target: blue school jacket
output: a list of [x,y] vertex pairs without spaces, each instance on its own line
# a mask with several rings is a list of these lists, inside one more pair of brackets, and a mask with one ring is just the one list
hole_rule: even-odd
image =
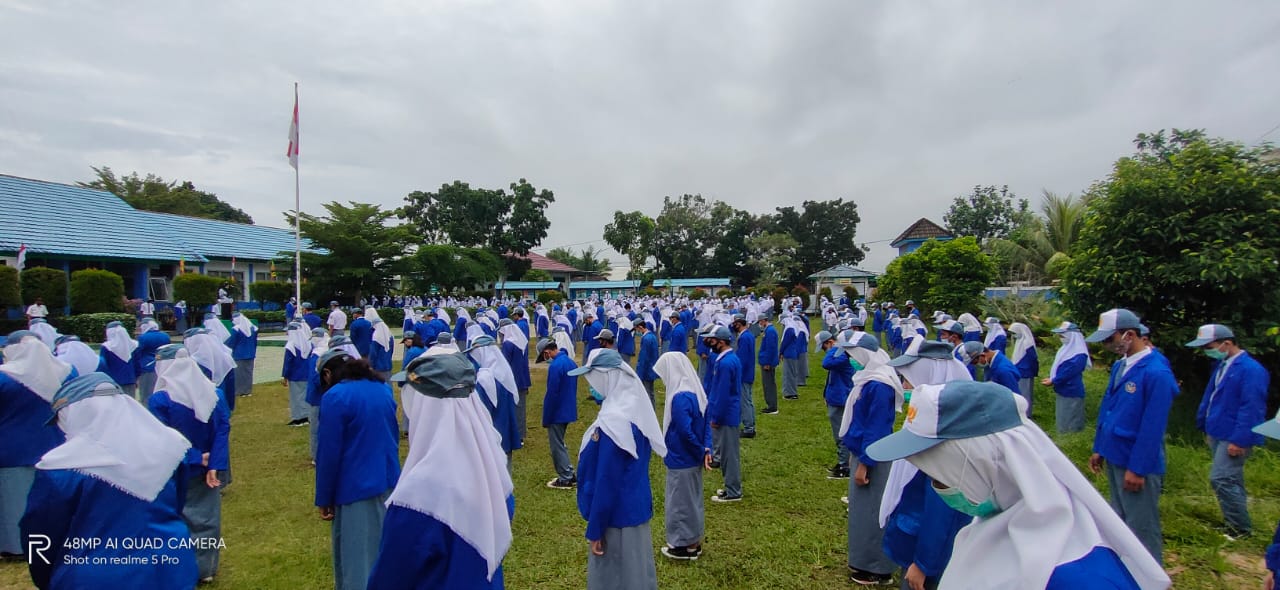
[[100,348],[100,360],[98,371],[106,374],[119,385],[131,385],[137,383],[137,366],[132,359],[121,359],[106,348]]
[[879,463],[867,456],[865,451],[871,444],[892,433],[895,417],[896,393],[892,387],[879,382],[871,381],[863,385],[859,398],[853,409],[852,420],[848,430],[841,439],[841,443],[857,458],[858,462],[870,468],[876,467]]
[[515,450],[522,448],[522,441],[514,394],[495,381],[497,404],[491,402],[485,388],[477,383],[475,394],[480,396],[482,402],[488,411],[501,438],[501,445],[504,452],[509,454]]
[[350,340],[362,357],[369,358],[372,344],[373,327],[371,322],[364,317],[360,317],[351,321],[348,327],[348,333]]
[[963,341],[966,342],[972,341],[979,342],[983,342],[983,336],[981,331],[965,331],[963,337]]
[[589,540],[602,540],[606,528],[626,528],[647,523],[652,517],[652,495],[649,478],[650,443],[633,424],[632,429],[637,457],[633,457],[614,443],[608,435],[597,429],[586,446],[579,455],[577,474],[577,503],[580,514],[587,522],[585,537]]
[[[159,421],[182,434],[192,444],[184,461],[188,476],[203,475],[209,468],[219,472],[229,470],[229,451],[230,411],[226,404],[224,393],[217,389],[218,401],[207,422],[199,422],[192,409],[172,401],[167,391],[160,390],[153,393],[147,403],[149,410]],[[209,453],[208,468],[202,465],[202,453]]]
[[931,479],[923,472],[918,472],[904,488],[898,504],[885,524],[882,545],[885,555],[905,570],[915,563],[930,580],[939,578],[948,565],[953,549],[955,538],[960,529],[973,522],[973,517],[950,508],[932,488]]
[[699,408],[696,395],[691,392],[683,391],[673,394],[671,405],[671,421],[664,438],[668,451],[663,463],[670,469],[683,469],[702,466],[705,455],[712,450],[711,430],[703,413]]
[[757,360],[760,365],[767,365],[771,367],[776,367],[779,362],[779,337],[776,329],[771,323],[765,327],[761,333],[761,341],[757,357]]
[[1021,377],[1019,371],[1007,357],[1001,352],[993,355],[991,362],[984,369],[984,381],[997,383],[1004,386],[1017,394],[1020,390],[1018,382]]
[[[129,494],[102,480],[71,470],[37,470],[20,528],[24,539],[34,534],[49,537],[50,547],[43,552],[49,564],[37,558],[28,566],[32,581],[39,588],[69,589],[90,588],[161,588],[188,589],[195,588],[199,574],[194,550],[189,546],[190,532],[180,513],[185,499],[186,470],[180,465],[154,500],[149,502]],[[141,549],[125,549],[124,539],[158,545]],[[77,539],[101,539],[102,544],[75,543]],[[165,565],[152,564],[152,558],[165,560]],[[115,547],[106,546],[107,539],[115,540]],[[132,563],[140,557],[143,563]]]
[[501,351],[503,356],[508,363],[513,373],[517,388],[521,390],[528,390],[531,386],[531,379],[528,356],[525,351],[523,351],[513,343],[504,341],[501,346]]
[[501,590],[504,586],[502,565],[495,571],[492,580],[487,578],[488,566],[484,558],[468,543],[442,522],[430,516],[402,506],[390,505],[387,510],[383,525],[379,553],[372,570],[368,584],[368,590],[433,590],[437,589],[464,590]]
[[1075,561],[1059,565],[1055,569],[1046,586],[1046,590],[1078,590],[1084,588],[1114,590],[1136,590],[1140,588],[1116,553],[1109,548],[1098,546],[1083,557]]
[[873,324],[872,329],[876,332],[880,332],[884,330],[884,313],[880,309],[876,309],[873,315]]
[[250,336],[245,336],[236,329],[232,329],[230,338],[226,345],[232,349],[232,356],[234,360],[247,360],[256,358],[256,352],[258,344],[258,337],[259,333],[256,329],[252,330]]
[[590,352],[595,349],[600,347],[600,342],[594,339],[603,328],[602,324],[598,321],[595,321],[583,327],[582,335],[584,355],[589,356]]
[[155,359],[156,351],[161,347],[172,343],[169,335],[158,330],[153,330],[142,334],[137,337],[138,346],[133,355],[139,373],[153,373],[155,369]]
[[371,380],[347,380],[332,386],[321,398],[315,474],[316,480],[315,503],[316,507],[330,507],[349,504],[381,495],[394,487],[400,474],[399,451],[400,432],[396,414],[396,404],[389,385]]
[[1276,574],[1280,574],[1280,524],[1278,524],[1271,544],[1266,548],[1265,555],[1265,563],[1266,569]]
[[425,352],[425,348],[418,346],[411,346],[405,350],[402,361],[401,370],[405,370],[405,367],[412,361]]
[[754,377],[756,370],[755,336],[748,330],[744,330],[739,334],[734,352],[738,355],[741,371],[741,379],[743,384],[750,385],[754,383]]
[[623,330],[621,329],[616,332],[616,346],[619,354],[632,357],[635,353],[636,345],[634,336],[632,330]]
[[1178,391],[1178,386],[1172,372],[1158,359],[1146,354],[1122,377],[1122,361],[1117,361],[1112,367],[1110,381],[1099,408],[1093,452],[1098,453],[1111,464],[1128,469],[1138,475],[1161,474],[1165,472],[1164,436],[1172,400]]
[[414,331],[415,324],[412,316],[406,316],[402,324],[402,332]]
[[284,357],[282,369],[282,377],[288,381],[308,381],[313,373],[316,360],[312,354],[305,357],[301,357],[294,351],[290,349],[286,349],[284,353]]
[[788,327],[784,329],[781,339],[780,348],[782,358],[791,359],[800,358],[802,353],[801,344],[803,340],[796,329]]
[[552,360],[548,369],[547,382],[547,388],[544,400],[542,423],[544,427],[554,424],[567,424],[576,422],[577,418],[576,394],[578,382],[578,376],[568,376],[568,372],[578,367],[568,350],[560,350]]
[[1088,362],[1088,354],[1078,354],[1062,362],[1059,366],[1055,377],[1051,382],[1057,395],[1070,398],[1085,398],[1085,389],[1082,376]]
[[668,351],[682,352],[687,352],[689,340],[687,336],[686,327],[681,323],[677,323],[669,332],[669,346]]
[[500,319],[506,319],[509,315],[509,308],[505,304],[501,304],[496,308],[496,312]]
[[710,386],[707,390],[708,398],[708,420],[719,426],[739,427],[741,417],[741,365],[736,355],[730,350],[716,358],[709,372],[710,378]]
[[536,321],[536,329],[537,333],[540,338],[545,338],[550,336],[550,321],[548,317],[542,315],[538,315]]
[[640,348],[636,368],[637,374],[642,381],[654,381],[658,379],[657,374],[652,370],[658,358],[658,339],[651,331],[647,331],[640,339]]
[[998,351],[1002,354],[1006,354],[1007,342],[1007,336],[997,336],[987,348]]
[[1026,351],[1023,357],[1015,366],[1019,373],[1020,378],[1024,379],[1028,378],[1032,379],[1036,378],[1039,372],[1039,362],[1036,349],[1032,348]]
[[1263,436],[1252,432],[1252,428],[1266,420],[1266,402],[1270,380],[1267,370],[1246,352],[1242,352],[1227,365],[1225,374],[1219,383],[1217,376],[1224,360],[1215,362],[1196,416],[1196,424],[1199,429],[1215,439],[1227,441],[1241,447],[1261,445],[1264,441]]
[[322,322],[319,316],[313,313],[309,312],[303,315],[303,321],[308,325],[310,329],[314,329],[321,326]]
[[[313,366],[308,382],[306,396],[306,401],[310,406],[319,407],[321,404],[322,394],[319,389],[320,385],[320,374]],[[234,394],[228,399],[234,399]]]
[[392,360],[394,345],[394,340],[388,343],[388,347],[384,348],[376,342],[370,342],[368,353],[366,356],[371,367],[376,371],[390,371],[392,367]]
[[[460,347],[468,341],[466,336],[468,321],[465,317],[459,317],[455,319],[453,333],[452,334],[455,344],[460,345]],[[424,344],[429,344],[430,341],[424,340]]]
[[834,406],[843,407],[853,386],[854,369],[850,363],[850,357],[837,346],[833,346],[825,353],[822,363],[823,368],[827,370],[828,374],[824,389],[824,398],[828,406]]
[[34,466],[45,453],[64,442],[65,436],[55,424],[46,424],[47,420],[54,415],[51,405],[38,395],[7,374],[0,371],[0,433],[3,433],[4,443],[0,445],[0,468]]
[[529,323],[527,319],[522,318],[514,322],[521,331],[526,338],[527,339],[531,337],[530,327]]

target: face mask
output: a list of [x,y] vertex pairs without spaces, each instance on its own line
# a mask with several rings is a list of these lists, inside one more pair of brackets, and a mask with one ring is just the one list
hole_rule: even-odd
[[599,392],[593,388],[589,387],[590,394],[593,399],[598,403],[602,403],[605,397]]
[[1127,354],[1130,346],[1130,342],[1122,337],[1113,337],[1113,338],[1109,346],[1110,350],[1116,354],[1122,356]]
[[865,368],[863,364],[856,360],[851,358],[850,361],[850,365],[854,368],[855,372],[863,370]]
[[909,403],[912,396],[912,390],[910,389],[904,389],[903,393],[904,397],[904,402]]
[[973,503],[957,488],[938,489],[935,485],[934,490],[947,505],[957,511],[980,518],[986,518],[1002,511],[995,503],[993,498],[989,498],[980,504]]
[[1215,348],[1213,349],[1205,349],[1204,351],[1205,355],[1212,359],[1217,360],[1222,360],[1227,358],[1228,354],[1220,349]]

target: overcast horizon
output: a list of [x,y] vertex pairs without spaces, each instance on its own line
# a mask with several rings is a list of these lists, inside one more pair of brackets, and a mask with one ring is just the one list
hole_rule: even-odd
[[[1038,209],[1042,190],[1077,194],[1108,174],[1115,159],[1131,153],[1134,135],[1164,128],[1204,128],[1209,135],[1250,144],[1277,140],[1280,3],[1257,0],[1218,5],[1195,2],[982,3],[798,2],[370,2],[354,10],[349,3],[88,3],[0,0],[0,159],[0,173],[68,183],[93,180],[92,165],[192,182],[269,226],[286,227],[282,212],[293,208],[294,178],[285,156],[295,80],[301,87],[301,187],[305,211],[320,212],[320,202],[356,200],[398,208],[406,194],[458,180],[499,189],[522,177],[555,193],[549,234],[537,252],[560,246],[607,248],[600,232],[617,209],[658,214],[664,196],[697,193],[758,214],[810,200],[845,198],[858,202],[861,219],[855,240],[872,248],[860,266],[878,273],[894,255],[887,242],[921,216],[941,224],[949,202],[977,185],[1006,185]],[[615,269],[627,259],[609,250]]]

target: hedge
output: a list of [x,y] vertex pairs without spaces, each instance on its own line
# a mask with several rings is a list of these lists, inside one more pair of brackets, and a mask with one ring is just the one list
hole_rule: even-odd
[[217,301],[217,293],[223,282],[222,278],[192,273],[187,273],[173,278],[173,290],[175,301],[185,301],[189,310],[194,310],[193,315],[197,312],[201,313]]
[[852,285],[848,285],[843,288],[844,295],[848,298],[851,303],[859,299],[860,295],[856,287]]
[[5,265],[0,267],[0,307],[9,306],[18,306],[22,304],[19,283],[19,274],[16,268]]
[[72,310],[79,314],[113,313],[122,311],[124,299],[124,287],[122,278],[117,274],[109,271],[96,269],[86,269],[73,272],[71,276],[70,296]]
[[545,290],[537,293],[536,296],[537,300],[544,305],[550,306],[553,302],[558,301],[564,298],[564,294],[560,291],[556,290]]
[[253,301],[276,303],[282,305],[295,295],[294,283],[290,282],[261,281],[252,283],[250,287],[251,294]]
[[700,288],[696,288],[688,295],[689,299],[694,300],[700,300],[708,297],[708,293]]
[[21,294],[24,305],[30,305],[38,298],[42,298],[49,309],[51,315],[61,314],[67,303],[67,276],[65,272],[59,269],[43,267],[32,267],[21,272]]
[[716,297],[722,299],[726,298],[730,298],[734,296],[734,292],[730,289],[726,288],[722,288],[716,291]]
[[56,324],[60,332],[64,334],[73,334],[79,337],[84,342],[103,342],[105,335],[105,328],[110,322],[119,321],[132,333],[136,327],[136,319],[132,315],[120,313],[93,313],[68,316],[61,319]]

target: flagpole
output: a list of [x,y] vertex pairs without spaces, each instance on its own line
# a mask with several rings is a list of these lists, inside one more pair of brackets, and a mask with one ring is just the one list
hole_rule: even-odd
[[[295,164],[295,228],[295,297],[296,305],[295,314],[302,304],[301,291],[300,234],[300,180],[298,166]],[[298,83],[295,81],[295,117],[297,117],[298,101]],[[300,128],[295,133],[300,137]],[[294,318],[288,318],[289,321]]]

